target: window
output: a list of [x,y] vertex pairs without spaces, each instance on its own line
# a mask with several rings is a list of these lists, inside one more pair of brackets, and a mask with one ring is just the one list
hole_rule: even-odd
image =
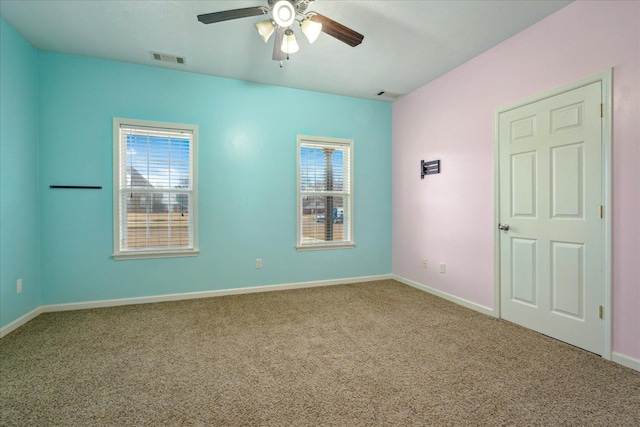
[[114,259],[192,256],[198,255],[197,224],[197,146],[198,126],[114,118]]
[[297,250],[353,247],[353,140],[302,136],[298,136],[297,145]]

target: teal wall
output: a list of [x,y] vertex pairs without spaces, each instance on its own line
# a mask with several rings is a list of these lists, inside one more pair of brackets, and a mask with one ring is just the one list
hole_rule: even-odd
[[[38,169],[38,52],[5,20],[0,17],[0,326],[5,326],[41,305],[41,290]],[[23,293],[16,294],[16,280],[23,279]]]
[[[213,290],[387,274],[391,272],[391,104],[257,84],[157,68],[40,51],[39,58],[40,175],[43,305]],[[199,126],[199,229],[200,257],[187,258],[114,261],[112,230],[112,117],[119,117],[195,124]],[[296,252],[296,134],[349,138],[355,140],[355,249]],[[51,184],[102,185],[102,190],[49,190]],[[255,270],[255,258],[263,258],[263,269]]]
[[[41,305],[158,295],[387,274],[391,272],[391,104],[250,83],[150,67],[38,51],[0,17],[0,157],[1,163],[0,210],[0,328],[5,326]],[[201,255],[195,258],[113,261],[112,231],[112,120],[113,116],[151,120],[199,124],[199,235]],[[355,249],[299,252],[295,250],[296,134],[349,138],[355,140]],[[101,185],[103,190],[51,190],[50,184]],[[23,278],[23,293],[16,294],[16,279]],[[263,258],[264,268],[255,270],[255,258]]]

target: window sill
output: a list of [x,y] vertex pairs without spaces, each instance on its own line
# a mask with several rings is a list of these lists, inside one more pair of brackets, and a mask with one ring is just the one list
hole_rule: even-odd
[[350,249],[355,247],[355,243],[345,243],[343,244],[328,244],[306,245],[302,245],[304,246],[297,245],[296,248],[297,251],[325,250],[346,249]]
[[195,249],[194,250],[182,251],[172,251],[136,252],[130,252],[115,254],[113,254],[113,259],[116,260],[146,259],[157,258],[166,258],[189,257],[194,257],[199,255],[199,250]]

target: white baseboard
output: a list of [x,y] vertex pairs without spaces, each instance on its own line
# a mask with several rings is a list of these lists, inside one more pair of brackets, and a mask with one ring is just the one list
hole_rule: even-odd
[[[405,278],[392,274],[367,276],[339,279],[291,283],[287,284],[259,286],[187,293],[159,295],[155,296],[93,301],[77,303],[69,303],[40,306],[0,329],[0,339],[43,313],[50,312],[78,310],[105,307],[173,301],[243,294],[275,291],[339,285],[372,281],[392,279],[479,312],[491,316],[496,316],[492,309]],[[612,352],[611,361],[640,372],[640,360],[614,352]]]
[[[443,298],[463,306],[491,316],[496,316],[492,309],[438,290],[430,287],[405,278],[396,275],[392,275],[392,279]],[[610,360],[616,363],[640,372],[640,360],[612,351]]]
[[1,338],[7,335],[38,316],[39,315],[45,312],[42,305],[41,306],[24,315],[0,329],[0,338]]
[[640,360],[615,352],[612,352],[611,357],[611,361],[640,372]]
[[92,301],[76,303],[67,303],[42,306],[43,312],[49,312],[66,311],[139,304],[195,299],[263,292],[338,285],[371,281],[392,279],[392,275],[387,275],[365,276],[359,277],[318,281],[303,282],[275,285],[258,286],[199,292],[160,295],[154,296]]
[[365,276],[349,278],[294,283],[275,285],[269,285],[200,292],[158,295],[154,296],[92,301],[76,303],[66,303],[41,306],[22,316],[4,327],[0,328],[0,339],[36,317],[42,313],[88,309],[92,308],[109,307],[139,304],[184,300],[253,293],[327,286],[392,279],[391,273],[385,275]]
[[495,317],[494,310],[490,308],[450,294],[430,287],[428,286],[397,275],[392,275],[392,279],[442,298],[460,305],[490,316]]

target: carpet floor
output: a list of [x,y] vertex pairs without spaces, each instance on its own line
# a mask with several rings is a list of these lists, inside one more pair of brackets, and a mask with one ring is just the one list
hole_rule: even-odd
[[506,425],[640,426],[640,374],[590,353],[501,320],[486,316],[394,281],[390,280],[357,284],[44,314],[0,340],[0,426],[215,426]]

